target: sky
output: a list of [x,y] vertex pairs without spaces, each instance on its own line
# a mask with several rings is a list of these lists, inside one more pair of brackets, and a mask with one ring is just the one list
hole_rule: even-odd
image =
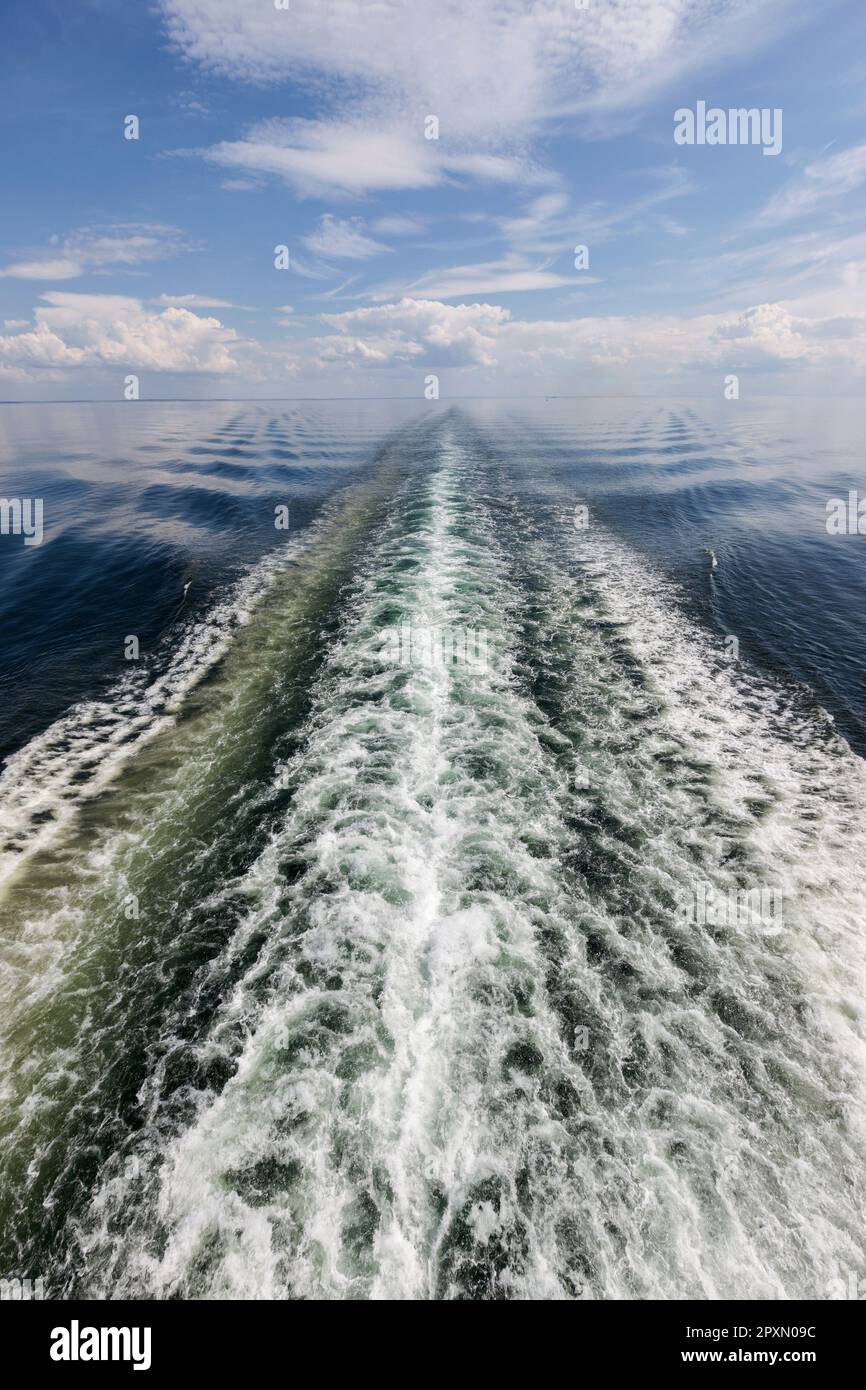
[[[259,0],[29,0],[25,6],[6,0],[0,90],[3,213],[0,222],[0,400],[122,399],[134,374],[141,399],[192,398],[527,395],[720,395],[733,374],[740,394],[859,394],[866,369],[866,5],[856,0],[592,0]],[[761,111],[777,123],[775,141],[682,143],[683,111],[702,111],[723,112]]]

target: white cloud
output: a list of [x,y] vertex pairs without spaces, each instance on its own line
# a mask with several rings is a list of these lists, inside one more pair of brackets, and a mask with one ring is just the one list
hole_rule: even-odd
[[322,321],[338,330],[335,336],[313,340],[312,346],[322,364],[336,360],[353,361],[365,365],[385,365],[422,358],[431,365],[493,365],[496,338],[510,314],[506,309],[494,305],[450,306],[437,302],[405,298],[393,304],[322,315]]
[[339,259],[365,259],[387,251],[388,247],[364,234],[362,230],[363,224],[360,219],[341,220],[326,212],[321,218],[319,228],[311,235],[303,238],[304,244],[312,251],[326,258]]
[[807,165],[801,177],[775,195],[763,209],[761,220],[767,222],[783,222],[804,216],[837,201],[866,182],[866,142]]
[[190,249],[178,228],[160,224],[117,224],[112,226],[83,228],[62,237],[52,237],[48,248],[26,260],[11,263],[0,270],[0,277],[45,280],[59,280],[75,278],[89,272],[101,273],[110,268],[136,265],[175,255]]
[[835,382],[843,371],[855,379],[866,373],[866,266],[848,268],[847,283],[835,291],[795,301],[756,304],[746,309],[681,317],[670,314],[572,317],[542,320],[519,319],[502,306],[484,303],[454,304],[406,296],[386,304],[321,315],[325,332],[305,343],[302,355],[284,345],[245,340],[213,318],[171,305],[157,312],[128,296],[47,292],[28,329],[0,334],[0,373],[17,380],[62,379],[72,370],[105,369],[228,374],[258,383],[277,381],[305,366],[321,371],[378,369],[453,370],[472,386],[482,382],[501,390],[516,383],[545,390],[587,379],[587,373],[620,389],[635,390],[640,382],[682,383],[708,372],[718,379],[730,371],[785,372],[826,368]]
[[627,370],[630,386],[638,375],[682,378],[702,370],[722,373],[750,368],[778,369],[796,365],[844,367],[858,373],[866,370],[866,285],[859,310],[846,314],[822,312],[821,304],[761,304],[742,311],[679,317],[673,315],[589,316],[559,320],[520,320],[501,307],[485,304],[450,306],[436,301],[405,298],[390,304],[321,317],[337,333],[310,343],[321,366],[340,361],[357,366],[493,367],[502,381],[526,372],[556,381],[566,369]]
[[75,278],[84,273],[82,264],[78,261],[65,257],[11,263],[0,270],[0,277],[46,280],[50,279],[59,280]]
[[383,235],[400,236],[416,234],[424,231],[426,224],[422,219],[413,215],[394,214],[382,216],[373,222],[372,229],[376,232]]
[[206,159],[251,174],[275,175],[305,197],[338,193],[354,197],[372,191],[430,188],[453,176],[469,175],[488,180],[506,181],[532,177],[523,160],[486,153],[463,153],[440,148],[440,142],[425,140],[420,123],[416,128],[341,119],[334,120],[274,119],[257,124],[242,139],[223,142],[204,151]]
[[71,346],[43,320],[39,319],[37,311],[37,322],[32,330],[9,336],[0,336],[0,364],[5,368],[12,367],[22,371],[31,366],[79,366],[90,360],[84,348]]
[[654,217],[655,222],[666,235],[677,238],[688,237],[691,233],[691,229],[676,219],[666,214],[660,213],[656,213]]
[[640,230],[650,221],[657,225],[660,206],[694,191],[688,174],[678,165],[643,168],[637,179],[638,188],[632,196],[623,199],[615,205],[598,200],[588,204],[573,205],[566,195],[558,190],[534,197],[521,215],[502,219],[499,224],[503,234],[518,252],[560,254],[577,242],[597,247],[616,232]]
[[699,293],[704,310],[724,309],[732,304],[755,304],[797,300],[802,305],[807,291],[812,297],[804,311],[808,316],[830,313],[834,302],[842,313],[852,307],[852,285],[860,285],[866,267],[866,232],[837,236],[828,235],[826,222],[812,230],[768,236],[765,230],[752,244],[733,250],[711,252],[706,247],[698,254],[658,263],[660,268],[676,269],[676,282],[682,292]]
[[567,276],[547,269],[545,265],[533,265],[527,259],[516,254],[511,254],[498,261],[450,267],[427,273],[407,288],[407,292],[442,299],[483,294],[496,294],[546,290],[566,287],[573,288],[598,283],[597,278],[584,274]]
[[748,309],[733,320],[720,323],[711,337],[724,344],[735,344],[740,351],[753,349],[763,354],[783,360],[805,358],[814,352],[807,335],[810,329],[814,332],[815,325],[804,319],[798,320],[782,304],[762,304]]
[[[634,110],[659,90],[744,51],[750,56],[785,23],[803,20],[794,0],[606,0],[579,11],[567,0],[473,0],[472,5],[446,0],[430,9],[412,0],[333,0],[327,8],[294,0],[290,14],[244,0],[161,0],[167,26],[177,50],[206,69],[244,81],[307,83],[321,105],[319,120],[264,121],[240,139],[225,141],[204,152],[206,157],[247,176],[276,175],[304,196],[335,192],[351,197],[378,190],[427,188],[454,176],[506,180],[536,177],[526,153],[546,121],[570,113],[603,115]],[[440,122],[440,139],[424,140],[424,121],[431,114]]]
[[212,317],[200,317],[183,308],[168,307],[159,312],[150,311],[137,299],[116,295],[93,295],[51,291],[41,296],[46,304],[36,309],[31,330],[0,336],[0,365],[20,371],[44,367],[119,366],[162,372],[231,373],[239,364],[232,351],[242,343],[237,334]]
[[149,302],[166,306],[194,309],[227,308],[238,309],[244,307],[222,299],[205,296],[192,293],[178,295],[162,294]]
[[222,75],[253,81],[307,80],[320,85],[323,77],[338,81],[342,89],[363,90],[367,102],[417,116],[437,113],[445,131],[482,140],[509,130],[527,131],[538,120],[566,106],[626,106],[673,76],[742,51],[752,54],[780,20],[798,15],[794,0],[609,0],[580,11],[565,0],[472,0],[472,4],[446,2],[429,9],[413,0],[333,0],[327,8],[294,0],[289,15],[243,0],[161,0],[169,34],[184,56]]
[[290,257],[290,263],[289,268],[292,274],[299,275],[304,279],[321,280],[327,278],[327,267],[309,265],[300,259],[292,249]]
[[265,122],[256,127],[242,140],[221,143],[206,151],[207,158],[227,166],[252,172],[276,175],[304,196],[327,192],[333,189],[358,194],[373,190],[430,187],[438,181],[437,169],[429,161],[425,167],[419,145],[398,132],[374,131],[337,122],[294,120]]

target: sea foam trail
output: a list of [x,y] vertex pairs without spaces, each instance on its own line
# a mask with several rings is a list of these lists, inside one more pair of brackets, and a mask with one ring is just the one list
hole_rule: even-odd
[[[210,1045],[233,1038],[238,1018],[251,1028],[234,1079],[180,1143],[163,1176],[159,1206],[173,1233],[158,1268],[142,1258],[138,1269],[163,1292],[188,1280],[202,1247],[217,1251],[212,1292],[313,1294],[323,1288],[331,1296],[446,1296],[453,1286],[483,1295],[494,1291],[484,1252],[467,1260],[449,1228],[462,1228],[473,1192],[510,1183],[523,1071],[541,1055],[528,1039],[546,1028],[551,1049],[563,1050],[555,1018],[546,1017],[532,926],[536,899],[556,890],[543,861],[547,764],[510,674],[508,606],[515,604],[492,534],[460,523],[466,478],[458,446],[445,443],[430,481],[407,485],[351,602],[326,667],[303,754],[284,771],[295,792],[291,817],[242,884],[256,898],[255,927],[267,946],[222,1011]],[[413,625],[486,634],[490,666],[398,668],[382,656],[388,630],[408,619]],[[392,1195],[388,1221],[374,1223],[376,1193],[384,1182]],[[506,1282],[519,1280],[506,1231],[501,1241]],[[294,1253],[282,1248],[298,1210],[303,1214]],[[514,1007],[515,993],[526,1002],[539,995],[532,1022]],[[195,1185],[199,1200],[184,1212]]]
[[45,850],[65,832],[84,804],[104,790],[144,745],[163,731],[181,710],[185,698],[224,655],[237,628],[245,624],[274,581],[309,538],[296,538],[255,566],[235,585],[231,594],[212,606],[202,618],[182,624],[164,667],[154,672],[146,661],[123,677],[101,698],[79,703],[6,760],[0,778],[0,893],[31,856]]
[[[72,814],[56,816],[49,845],[30,849],[4,896],[0,958],[0,1242],[9,1269],[43,1268],[50,1258],[56,1290],[80,1277],[67,1228],[109,1155],[125,1162],[127,1142],[149,1121],[147,1077],[160,1077],[158,1127],[170,1130],[199,1077],[194,1045],[243,960],[243,901],[231,901],[218,889],[256,858],[287,796],[274,784],[274,771],[304,710],[333,605],[359,545],[394,486],[394,452],[384,445],[371,477],[345,490],[301,541],[254,571],[255,596],[224,604],[232,619],[200,653],[209,665],[205,682],[187,677],[204,673],[181,644],[166,668],[177,677],[172,710],[117,761],[110,738],[102,742]],[[33,765],[35,790],[46,795],[46,765],[41,746],[26,749],[19,767]],[[200,1068],[213,1084],[221,1062],[204,1058]],[[126,727],[150,709],[133,702]],[[91,774],[105,778],[102,791],[94,795]]]
[[[859,1269],[864,1200],[862,942],[863,766],[801,700],[723,661],[709,639],[680,615],[675,594],[600,529],[576,538],[523,499],[484,442],[450,416],[428,430],[426,466],[403,483],[344,599],[303,726],[275,778],[287,801],[259,854],[213,896],[246,905],[222,957],[206,969],[228,983],[193,1051],[220,1079],[190,1092],[191,1112],[172,1135],[159,1123],[164,1072],[156,1068],[143,1090],[151,1120],[107,1170],[79,1227],[81,1285],[94,1295],[341,1298],[822,1297],[844,1269]],[[700,883],[721,893],[762,884],[785,893],[782,931],[690,923],[682,910]],[[392,634],[400,626],[486,634],[486,663],[395,665]]]
[[[190,603],[180,602],[162,637],[99,697],[78,702],[4,761],[0,773],[0,905],[11,882],[32,857],[56,844],[73,827],[83,807],[112,785],[134,757],[178,718],[196,687],[226,654],[239,628],[245,625],[298,554],[317,540],[341,505],[338,498],[324,504],[321,517],[248,568],[219,600],[192,616]],[[131,472],[139,481],[130,548],[181,534],[191,547],[200,543],[203,518],[219,517],[219,504],[271,503],[271,489],[279,485],[292,499],[301,477],[305,501],[326,499],[343,475],[376,457],[371,426],[360,405],[351,433],[310,409],[267,413],[259,407],[215,413],[194,411],[195,428],[181,428],[171,409],[139,419],[131,431],[126,421],[120,433],[130,451],[127,463],[99,460],[110,498],[113,484],[125,489]],[[80,512],[70,516],[86,538],[90,524],[98,534],[103,519],[100,504],[95,525],[83,493]],[[54,442],[63,467],[67,443],[62,433]],[[211,474],[219,478],[218,490],[206,486]],[[253,522],[254,509],[235,524]],[[212,433],[198,432],[212,418]],[[96,627],[104,615],[92,615]]]

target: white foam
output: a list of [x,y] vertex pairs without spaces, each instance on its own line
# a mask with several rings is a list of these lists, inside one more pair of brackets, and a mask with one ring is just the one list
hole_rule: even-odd
[[[856,1269],[864,1213],[863,849],[864,765],[800,699],[715,652],[710,639],[682,615],[676,592],[601,528],[559,544],[546,534],[447,425],[432,434],[430,469],[409,475],[343,604],[341,625],[317,676],[299,750],[278,770],[274,785],[292,793],[288,810],[256,861],[235,881],[214,885],[214,899],[245,899],[250,910],[213,972],[247,960],[195,1050],[233,1062],[228,1083],[197,1092],[194,1117],[167,1141],[160,1074],[145,1081],[134,1171],[108,1168],[81,1229],[90,1293],[149,1296],[351,1298],[818,1297],[846,1263]],[[682,919],[675,905],[701,881],[725,894],[745,881],[785,890],[784,933],[713,932]],[[403,620],[488,633],[487,665],[395,667],[383,655],[382,632]]]
[[245,624],[278,575],[308,540],[298,537],[256,565],[200,619],[185,627],[166,668],[153,679],[146,668],[126,673],[103,698],[79,703],[3,762],[0,785],[0,894],[29,857],[53,844],[69,826],[84,803],[103,791],[143,746],[171,725],[186,697],[224,655],[235,631]]
[[[844,1178],[861,1144],[863,1012],[855,1007],[864,954],[851,933],[864,902],[855,870],[861,834],[850,809],[866,805],[862,766],[840,743],[823,744],[778,688],[721,665],[665,587],[609,535],[594,533],[569,574],[525,528],[520,542],[544,590],[534,656],[570,670],[558,738],[523,692],[516,657],[524,598],[512,580],[468,452],[446,438],[427,487],[407,491],[430,509],[407,538],[399,504],[353,599],[318,688],[304,750],[284,774],[296,794],[287,823],[243,881],[266,946],[213,1025],[215,1043],[243,1018],[248,1029],[233,1078],[157,1161],[163,1254],[143,1242],[120,1276],[123,1288],[216,1297],[769,1297],[816,1296],[841,1259],[850,1259],[864,1195]],[[791,926],[782,939],[679,934],[661,905],[704,874],[726,889],[743,865],[725,858],[735,848],[756,872],[793,893]],[[380,623],[398,597],[403,616],[488,630],[491,661],[485,670],[412,669],[398,682],[381,660]],[[581,882],[597,864],[564,870],[581,817],[613,879]],[[550,988],[552,983],[593,1025],[595,1051],[576,1053]],[[573,733],[591,785],[576,789],[561,755]],[[280,864],[299,853],[307,867],[286,896]],[[704,1004],[715,989],[728,992],[730,1017]],[[638,1045],[644,1052],[634,1085],[621,1078]],[[692,949],[704,978],[695,981],[680,954]],[[601,965],[587,954],[587,935],[605,943]],[[762,818],[746,804],[757,797],[773,807]],[[246,1192],[257,1171],[264,1175],[254,1200]],[[273,961],[267,1004],[257,1002]]]

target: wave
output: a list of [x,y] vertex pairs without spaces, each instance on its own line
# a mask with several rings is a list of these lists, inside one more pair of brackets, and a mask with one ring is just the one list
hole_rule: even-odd
[[[557,493],[520,484],[482,435],[453,412],[417,430],[382,496],[316,539],[289,585],[271,590],[202,692],[203,709],[151,744],[152,776],[130,773],[111,827],[89,837],[81,887],[42,885],[61,902],[51,921],[77,943],[78,997],[113,999],[128,1033],[148,1033],[124,1085],[88,1082],[79,1049],[100,1043],[49,1006],[38,1075],[56,1107],[61,1073],[83,1109],[59,1177],[51,1169],[52,1113],[10,1135],[8,1154],[28,1153],[33,1203],[86,1177],[87,1196],[59,1224],[63,1289],[92,1297],[505,1299],[822,1297],[843,1268],[858,1268],[864,1207],[863,1154],[863,766],[804,694],[752,672],[684,614],[678,593],[602,527],[564,525]],[[705,920],[694,907],[758,889],[779,895],[783,917]],[[121,891],[139,884],[143,911],[124,947],[99,935]],[[111,1113],[108,1148],[87,1164],[86,1096]],[[130,943],[144,978],[112,974]],[[117,1047],[119,1025],[103,1002],[105,1055]],[[39,1009],[19,979],[19,1024]],[[301,674],[309,679],[302,708],[285,705]],[[442,648],[441,633],[484,635]],[[35,1225],[30,1254],[45,1248],[45,1225]],[[36,944],[43,918],[21,910]],[[407,628],[425,641],[394,643]]]
[[48,847],[66,828],[83,803],[104,790],[145,743],[161,732],[181,708],[186,697],[225,653],[236,629],[247,622],[275,579],[306,541],[298,537],[250,569],[231,591],[198,620],[181,623],[155,661],[156,672],[148,661],[123,676],[102,698],[80,702],[4,762],[0,780],[0,890],[30,856]]

